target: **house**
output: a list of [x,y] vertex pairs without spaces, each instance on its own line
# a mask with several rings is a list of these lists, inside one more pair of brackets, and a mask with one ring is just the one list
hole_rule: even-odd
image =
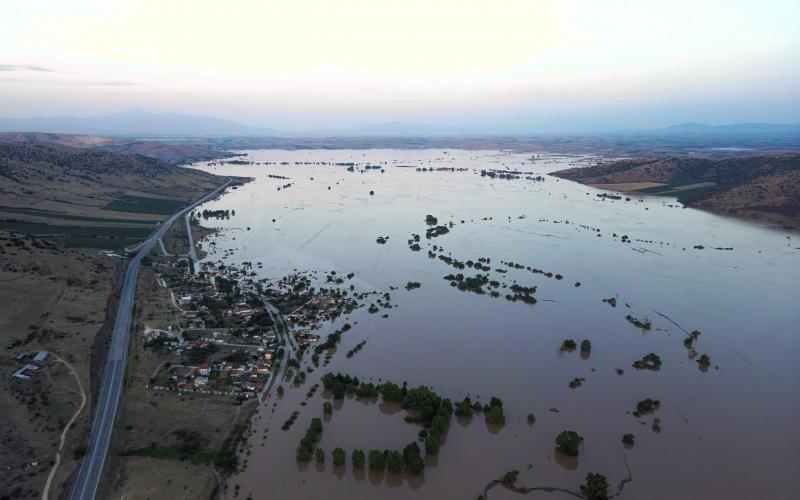
[[15,372],[10,377],[15,378],[22,380],[29,380],[32,374],[40,368],[35,365],[27,364]]

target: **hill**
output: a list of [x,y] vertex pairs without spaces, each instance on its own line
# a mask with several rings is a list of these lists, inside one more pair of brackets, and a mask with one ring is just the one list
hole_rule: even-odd
[[136,154],[115,153],[93,149],[74,148],[51,143],[14,142],[0,144],[0,229],[35,235],[56,235],[61,242],[69,246],[85,246],[105,248],[119,248],[144,237],[156,222],[163,219],[191,200],[221,184],[221,180],[209,174],[172,165],[162,161]]
[[0,132],[0,143],[27,142],[44,142],[79,148],[87,148],[100,149],[106,151],[139,154],[174,164],[188,163],[217,158],[231,156],[231,153],[215,144],[205,141],[168,140],[150,141],[133,140],[86,135],[42,132]]
[[556,172],[552,175],[600,188],[657,195],[672,196],[687,205],[742,217],[760,218],[795,227],[800,223],[800,154],[789,154],[740,157],[719,159],[679,157],[648,159],[633,159],[611,162],[585,168],[575,168]]

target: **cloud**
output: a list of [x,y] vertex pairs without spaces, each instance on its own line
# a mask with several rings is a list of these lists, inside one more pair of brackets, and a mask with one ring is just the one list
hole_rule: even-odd
[[9,72],[14,71],[25,71],[48,72],[53,72],[53,70],[45,67],[33,65],[20,65],[0,64],[0,71],[5,71]]

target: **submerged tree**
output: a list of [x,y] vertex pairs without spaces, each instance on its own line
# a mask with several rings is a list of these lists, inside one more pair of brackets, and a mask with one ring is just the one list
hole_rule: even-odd
[[555,439],[555,443],[563,453],[569,456],[577,456],[579,452],[579,446],[584,439],[574,431],[562,431]]

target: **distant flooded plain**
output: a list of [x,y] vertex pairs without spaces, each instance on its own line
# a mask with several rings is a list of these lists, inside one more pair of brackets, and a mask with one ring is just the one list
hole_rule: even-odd
[[[593,162],[596,158],[450,150],[261,150],[244,152],[249,165],[195,165],[211,173],[251,177],[255,180],[200,208],[236,210],[231,219],[202,221],[221,230],[203,243],[208,261],[263,263],[258,276],[272,280],[300,271],[321,279],[327,272],[354,273],[355,291],[390,291],[393,308],[370,314],[365,306],[316,332],[323,337],[346,322],[351,323],[329,365],[315,369],[300,388],[284,382],[284,396],[270,395],[254,418],[242,459],[247,467],[228,481],[227,498],[281,499],[476,498],[490,481],[518,469],[518,487],[552,486],[577,491],[589,471],[606,475],[613,491],[631,473],[620,498],[643,499],[708,498],[794,498],[800,451],[800,248],[797,234],[681,207],[673,198],[630,196],[630,200],[597,197],[605,192],[546,175],[550,172]],[[387,403],[358,401],[350,396],[335,403],[318,446],[328,454],[324,465],[298,465],[294,451],[313,417],[323,417],[322,404],[332,396],[321,388],[303,405],[309,390],[325,372],[339,372],[375,382],[388,379],[414,387],[424,384],[457,403],[468,395],[486,404],[493,395],[503,399],[506,425],[489,427],[480,413],[468,420],[453,418],[438,456],[429,457],[422,477],[353,471],[351,449],[401,449],[416,438],[421,426],[403,421],[406,412]],[[492,297],[459,290],[443,277],[460,272],[469,277],[481,272],[502,283],[536,287],[535,304]],[[557,452],[554,439],[562,430],[574,430],[584,438],[577,459]],[[457,270],[427,251],[464,261],[488,258],[491,271]],[[498,487],[488,492],[491,499],[565,497],[560,493],[523,495]],[[449,233],[426,240],[426,214],[449,226]],[[663,361],[659,370],[638,370],[631,365],[652,351]],[[560,350],[565,339],[591,340],[591,354]],[[649,397],[662,403],[654,414],[635,418],[636,403]],[[334,467],[329,454],[336,446],[347,450],[347,466]],[[519,170],[514,179],[480,175],[482,170]],[[683,340],[694,330],[700,331],[692,357]],[[286,432],[280,426],[296,410],[297,422]],[[420,252],[408,248],[413,234],[420,234]],[[620,441],[627,432],[635,435],[635,445],[627,447]],[[627,320],[627,316],[653,325],[646,331]],[[696,361],[702,353],[711,359],[706,370]],[[366,339],[362,349],[349,358],[344,354]],[[408,281],[421,283],[419,289],[405,290]],[[568,387],[575,378],[583,378],[581,387]],[[551,278],[524,267],[552,272]],[[502,262],[523,264],[521,270]]]

